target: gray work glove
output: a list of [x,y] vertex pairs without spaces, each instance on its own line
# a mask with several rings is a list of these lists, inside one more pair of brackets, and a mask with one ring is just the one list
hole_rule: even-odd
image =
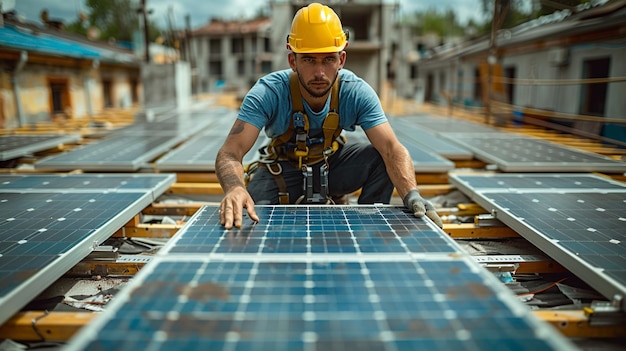
[[441,228],[443,228],[443,224],[441,219],[430,202],[421,197],[418,191],[414,189],[407,193],[403,199],[403,203],[406,208],[413,212],[414,216],[419,218],[425,215],[431,219],[435,224]]

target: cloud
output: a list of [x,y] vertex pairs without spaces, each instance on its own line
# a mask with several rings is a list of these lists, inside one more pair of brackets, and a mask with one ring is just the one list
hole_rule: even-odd
[[[262,7],[270,7],[268,0],[146,0],[147,7],[153,11],[149,18],[165,29],[168,22],[168,17],[171,17],[176,28],[183,28],[185,24],[185,17],[190,16],[191,28],[198,28],[209,22],[211,18],[233,19],[253,17]],[[67,23],[74,21],[80,10],[87,10],[84,0],[15,0],[15,8],[19,14],[31,21],[39,22],[42,9],[48,9],[50,17],[54,19],[59,19]],[[424,11],[430,8],[444,10],[451,9],[455,11],[460,22],[464,23],[470,18],[477,20],[483,20],[481,0],[399,0],[401,15],[411,14],[417,11]],[[386,0],[385,3],[396,3],[397,0]],[[141,0],[132,0],[138,7]]]

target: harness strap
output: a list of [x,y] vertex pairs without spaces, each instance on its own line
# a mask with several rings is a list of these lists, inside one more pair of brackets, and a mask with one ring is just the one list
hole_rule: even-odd
[[[282,175],[282,170],[276,161],[283,160],[298,161],[298,166],[301,170],[304,162],[314,164],[333,154],[339,147],[337,139],[341,133],[340,118],[338,113],[340,80],[338,76],[331,89],[330,109],[322,125],[323,141],[323,148],[313,146],[309,149],[310,140],[309,135],[310,124],[303,105],[297,73],[293,72],[290,75],[290,89],[292,104],[292,118],[286,131],[279,136],[272,139],[263,152],[266,160],[265,165],[274,177],[279,191],[279,204],[289,204],[289,195],[285,181]],[[295,149],[287,150],[285,146],[291,141],[295,133]],[[278,165],[278,169],[274,169]]]

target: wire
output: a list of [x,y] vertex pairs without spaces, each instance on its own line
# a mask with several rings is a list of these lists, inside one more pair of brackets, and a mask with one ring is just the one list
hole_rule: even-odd
[[41,340],[42,341],[47,341],[38,329],[36,324],[40,319],[44,318],[49,315],[49,311],[47,310],[45,310],[43,314],[33,319],[31,323],[32,327],[34,331],[39,337]]
[[568,276],[557,281],[552,283],[545,287],[538,290],[526,293],[519,294],[516,296],[520,296],[535,295],[544,292],[556,286],[560,283],[570,278]]

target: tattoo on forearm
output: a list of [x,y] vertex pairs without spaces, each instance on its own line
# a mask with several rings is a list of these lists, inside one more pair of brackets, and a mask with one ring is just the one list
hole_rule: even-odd
[[243,180],[239,174],[242,173],[242,169],[238,170],[237,167],[240,164],[234,159],[229,157],[225,154],[219,152],[216,161],[216,173],[221,184],[224,190],[237,186],[244,186]]
[[233,135],[242,133],[244,129],[244,122],[237,120],[231,129],[229,133],[229,135]]

